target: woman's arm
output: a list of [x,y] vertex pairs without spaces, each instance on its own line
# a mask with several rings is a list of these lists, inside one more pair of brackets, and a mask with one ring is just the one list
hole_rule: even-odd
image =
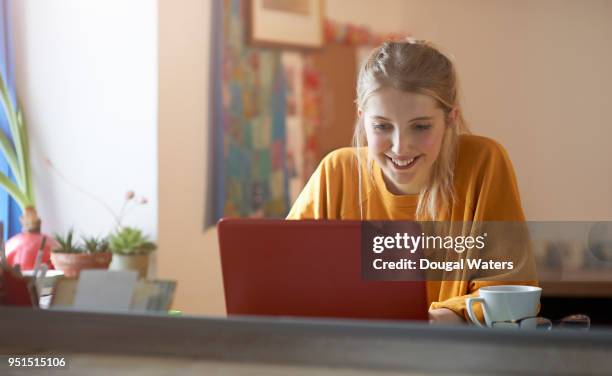
[[[479,223],[481,227],[470,226],[475,233],[453,235],[480,235],[484,232],[488,232],[486,248],[478,253],[470,254],[469,257],[496,258],[500,261],[513,261],[514,269],[484,273],[466,274],[461,280],[441,282],[440,301],[432,303],[430,310],[435,311],[442,309],[451,310],[456,316],[468,320],[465,307],[466,297],[478,296],[478,289],[487,285],[515,284],[538,285],[531,245],[519,194],[518,186],[512,164],[504,148],[495,141],[476,136],[473,143],[465,146],[464,152],[470,152],[474,155],[465,158],[466,163],[461,168],[473,170],[468,179],[462,180],[468,188],[459,191],[463,196],[459,201],[464,203],[465,207],[457,208],[456,212],[463,212],[463,218],[452,218],[468,222]],[[435,315],[434,319],[455,319],[447,313],[443,315]],[[481,305],[475,305],[475,310],[478,317],[482,318]]]
[[467,324],[463,317],[459,316],[456,312],[447,308],[439,308],[435,309],[429,310],[429,324],[441,324],[458,325],[462,325]]

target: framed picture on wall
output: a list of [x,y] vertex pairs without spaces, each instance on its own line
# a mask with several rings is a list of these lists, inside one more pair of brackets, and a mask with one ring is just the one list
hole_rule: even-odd
[[267,47],[302,48],[318,48],[323,46],[324,40],[324,0],[246,0],[247,5],[248,29],[249,43],[254,46]]

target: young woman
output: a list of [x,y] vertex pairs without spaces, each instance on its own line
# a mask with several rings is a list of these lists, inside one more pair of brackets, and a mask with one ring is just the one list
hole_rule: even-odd
[[[470,135],[460,111],[457,74],[451,60],[429,43],[418,41],[386,42],[373,51],[360,70],[357,85],[357,101],[358,119],[354,134],[354,147],[336,150],[325,157],[294,204],[287,218],[292,219],[420,220],[455,221],[525,221],[516,180],[510,160],[501,145],[488,138]],[[467,281],[427,281],[430,320],[434,322],[461,323],[466,321],[465,299],[489,282]]]

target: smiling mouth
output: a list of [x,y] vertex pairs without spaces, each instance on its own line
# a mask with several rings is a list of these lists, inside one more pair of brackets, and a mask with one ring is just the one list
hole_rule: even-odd
[[405,170],[410,168],[416,164],[422,155],[418,155],[410,159],[400,159],[392,158],[388,156],[386,156],[388,160],[390,160],[394,168],[400,170]]

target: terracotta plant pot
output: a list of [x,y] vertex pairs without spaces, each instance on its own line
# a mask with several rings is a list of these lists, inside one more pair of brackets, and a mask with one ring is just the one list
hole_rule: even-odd
[[126,255],[118,254],[114,254],[112,262],[108,270],[123,270],[121,271],[130,270],[136,270],[139,274],[139,278],[146,278],[148,273],[149,254]]
[[113,256],[111,252],[97,253],[71,253],[51,252],[51,259],[56,269],[64,271],[65,277],[78,277],[82,269],[107,269]]

